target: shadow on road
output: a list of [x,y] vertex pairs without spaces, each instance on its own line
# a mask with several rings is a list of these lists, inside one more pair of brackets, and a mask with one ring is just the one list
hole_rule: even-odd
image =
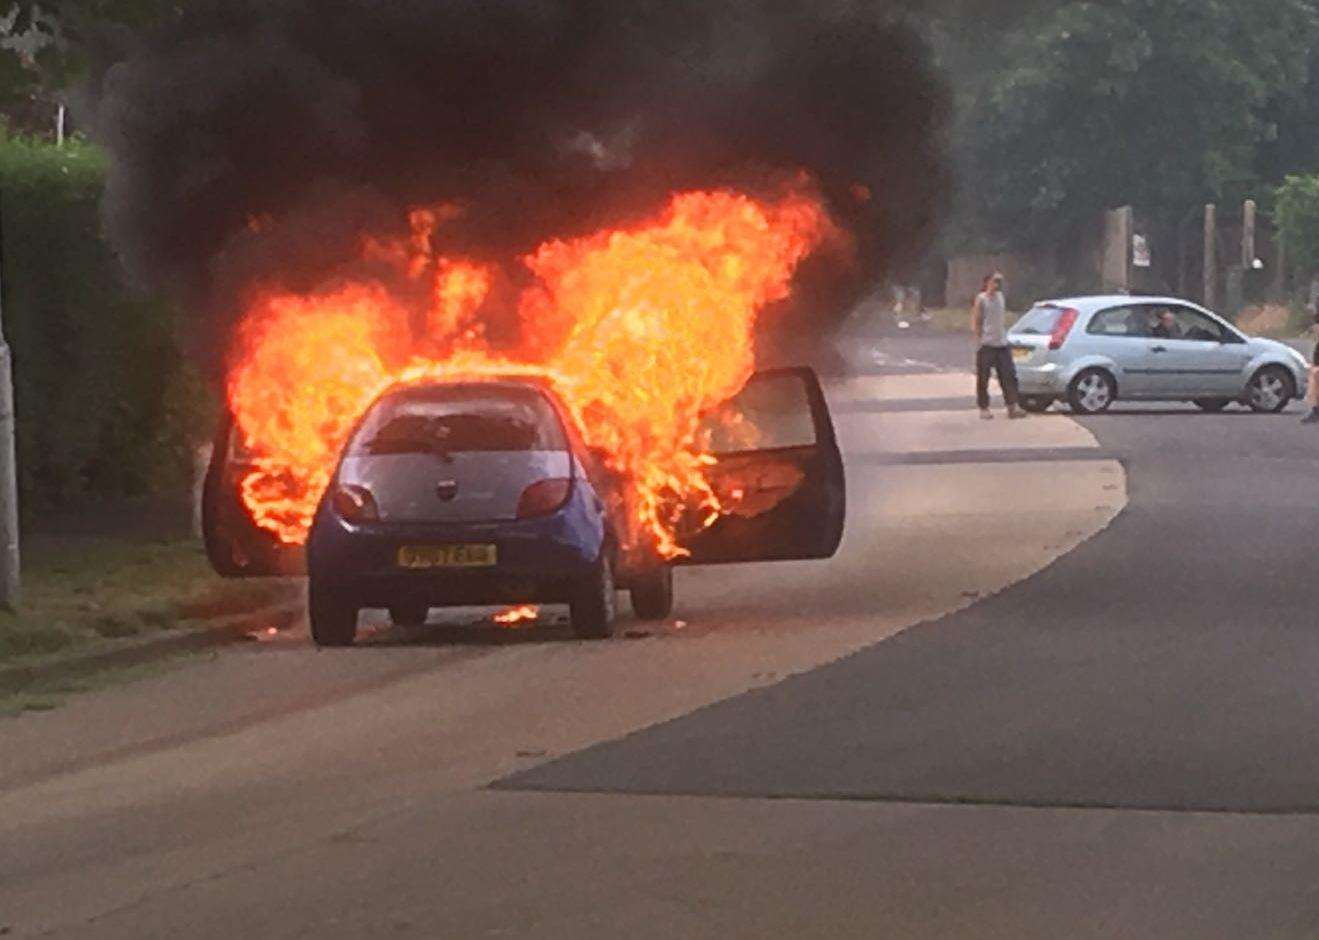
[[[534,622],[506,625],[492,623],[489,618],[436,620],[422,625],[394,625],[385,620],[363,623],[356,646],[360,648],[444,647],[502,647],[591,642],[581,640],[574,635],[566,614],[550,611]],[[628,616],[620,616],[616,626],[616,639],[639,639],[651,636],[663,629],[662,625],[643,622]]]
[[489,647],[532,645],[576,641],[569,626],[554,623],[512,627],[501,626],[438,623],[408,627],[384,626],[362,633],[357,644],[358,648],[388,647],[491,646]]

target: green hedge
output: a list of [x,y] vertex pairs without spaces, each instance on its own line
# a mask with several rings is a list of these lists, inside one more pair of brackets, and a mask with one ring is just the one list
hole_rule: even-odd
[[196,426],[205,411],[198,378],[179,352],[172,309],[160,300],[137,296],[124,286],[120,266],[101,235],[98,206],[105,170],[105,155],[92,145],[75,139],[59,149],[47,143],[0,137],[0,215],[2,219],[4,330],[14,354],[20,485],[25,513],[96,499],[138,495],[180,487],[189,476],[188,438],[205,437],[205,428]]

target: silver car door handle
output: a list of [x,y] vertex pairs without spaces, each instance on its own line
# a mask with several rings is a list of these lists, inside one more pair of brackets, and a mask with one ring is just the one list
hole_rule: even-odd
[[1159,345],[1151,347],[1151,351],[1155,353],[1164,353],[1168,351],[1166,346]]

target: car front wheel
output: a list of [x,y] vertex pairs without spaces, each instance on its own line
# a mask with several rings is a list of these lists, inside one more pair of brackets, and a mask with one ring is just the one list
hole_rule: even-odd
[[1230,403],[1229,399],[1200,398],[1193,401],[1202,410],[1208,412],[1215,413],[1223,411]]
[[1247,401],[1253,410],[1260,413],[1276,413],[1282,411],[1295,395],[1295,386],[1291,377],[1284,368],[1277,366],[1269,366],[1262,369],[1253,376],[1247,388]]
[[1036,413],[1042,413],[1047,411],[1051,407],[1055,400],[1053,397],[1043,396],[1022,396],[1020,400],[1020,404],[1023,409],[1029,412]]
[[605,639],[613,635],[616,609],[616,587],[614,579],[612,561],[607,551],[602,551],[599,560],[591,573],[577,584],[569,604],[571,625],[575,636],[581,639]]
[[1091,368],[1083,371],[1074,378],[1068,389],[1068,401],[1072,411],[1081,414],[1097,414],[1107,410],[1116,398],[1116,383],[1112,376],[1103,369]]
[[310,630],[313,641],[320,647],[340,647],[352,645],[356,635],[359,609],[356,603],[351,601],[342,594],[331,589],[315,577],[308,580],[308,610]]
[[668,565],[662,565],[646,572],[634,580],[630,588],[630,596],[633,610],[637,617],[643,620],[663,620],[671,614],[674,600],[673,569]]

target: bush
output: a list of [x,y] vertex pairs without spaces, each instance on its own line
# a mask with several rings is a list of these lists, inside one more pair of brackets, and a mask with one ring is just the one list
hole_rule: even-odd
[[100,235],[98,207],[106,160],[98,148],[76,139],[61,147],[25,139],[0,136],[0,234],[3,238],[3,323],[14,357],[20,488],[25,512],[69,504],[83,496],[103,499],[180,487],[189,473],[188,439],[206,435],[197,418],[203,413],[200,383],[179,352],[172,309],[159,299],[137,296],[125,288],[118,262]]
[[1319,269],[1319,176],[1310,175],[1306,176],[1289,176],[1276,193],[1275,220],[1286,248],[1289,262],[1298,270],[1308,275]]

